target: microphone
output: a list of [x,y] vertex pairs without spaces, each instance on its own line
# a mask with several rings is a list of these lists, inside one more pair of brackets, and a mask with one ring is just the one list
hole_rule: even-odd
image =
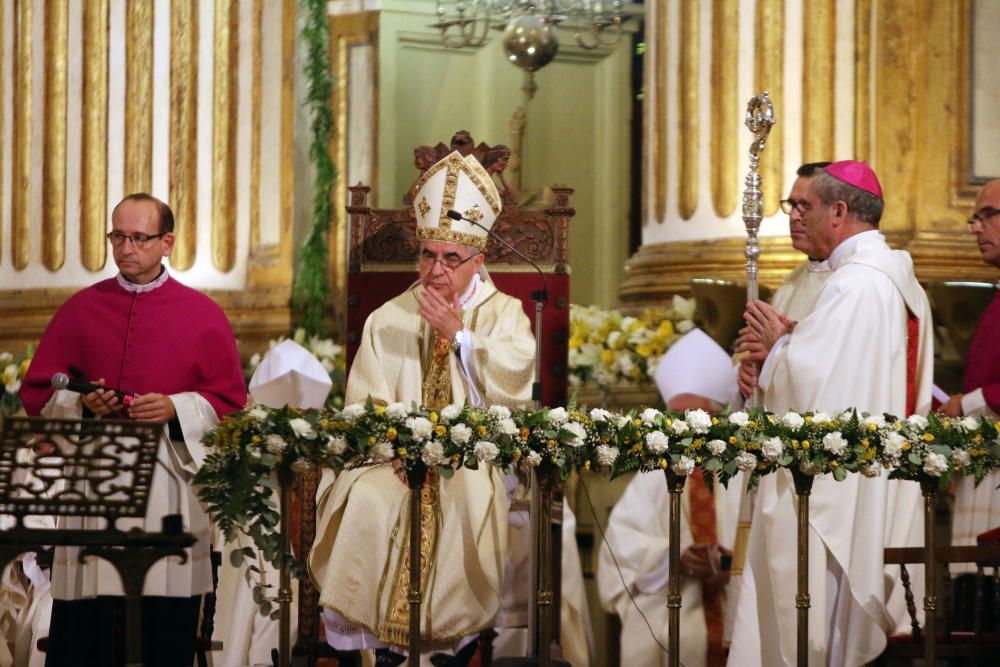
[[71,378],[65,373],[58,372],[53,375],[51,379],[51,386],[60,390],[67,390],[82,394],[88,394],[102,389],[107,391],[111,391],[126,407],[131,405],[135,398],[135,394],[128,394],[116,389],[113,389],[92,383]]
[[483,230],[491,237],[506,247],[538,272],[542,280],[542,289],[531,291],[531,298],[535,303],[535,331],[536,345],[535,368],[535,379],[532,389],[532,396],[536,409],[540,407],[543,399],[543,393],[541,377],[541,365],[542,315],[543,305],[548,299],[547,281],[544,273],[538,265],[515,247],[490,229],[452,209],[445,214],[451,219],[457,221],[464,221]]

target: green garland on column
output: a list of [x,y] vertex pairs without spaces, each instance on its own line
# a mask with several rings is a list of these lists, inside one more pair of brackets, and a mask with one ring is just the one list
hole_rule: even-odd
[[312,206],[312,227],[301,249],[299,271],[293,287],[292,306],[302,310],[301,325],[309,336],[321,335],[326,299],[329,293],[327,270],[328,252],[327,234],[332,216],[333,192],[336,179],[336,169],[329,151],[334,125],[331,103],[333,80],[330,70],[329,55],[330,34],[325,0],[299,0],[306,17],[300,36],[307,48],[305,72],[308,89],[306,99],[312,118],[311,128],[312,136],[309,153],[316,170]]

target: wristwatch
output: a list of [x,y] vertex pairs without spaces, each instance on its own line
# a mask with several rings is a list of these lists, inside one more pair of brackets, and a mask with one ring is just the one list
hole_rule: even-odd
[[459,353],[461,349],[463,340],[463,330],[458,330],[451,341],[451,345],[452,349],[455,353]]

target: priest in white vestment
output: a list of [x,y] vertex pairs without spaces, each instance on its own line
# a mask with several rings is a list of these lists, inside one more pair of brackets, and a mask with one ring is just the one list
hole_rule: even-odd
[[[414,202],[420,242],[419,281],[372,313],[365,324],[360,346],[347,382],[347,406],[371,398],[408,407],[416,403],[442,412],[456,410],[466,401],[475,406],[517,407],[530,402],[535,343],[520,301],[500,292],[482,270],[487,231],[463,221],[452,221],[446,214],[451,208],[489,228],[502,208],[495,184],[476,159],[454,152],[427,170],[416,184]],[[408,644],[408,489],[391,465],[381,465],[343,472],[318,501],[317,534],[307,565],[320,591],[328,642],[339,651],[391,647],[398,653]],[[492,626],[498,610],[507,547],[508,509],[503,476],[490,465],[476,470],[461,470],[445,482],[433,474],[425,487],[425,509],[436,519],[426,537],[421,639],[427,651],[456,651],[464,658],[475,633]]]
[[[764,302],[748,305],[747,322],[768,353],[760,378],[766,408],[780,415],[789,410],[834,413],[850,406],[879,417],[884,412],[900,417],[929,410],[933,354],[930,311],[925,294],[917,282],[909,254],[890,249],[877,229],[883,206],[882,191],[875,174],[862,162],[844,161],[831,164],[813,179],[801,203],[806,233],[819,254],[828,257],[833,273],[811,313],[797,322]],[[843,483],[826,476],[816,478],[812,492],[810,518],[810,584],[809,665],[860,666],[879,656],[888,635],[905,627],[905,610],[898,578],[883,567],[884,547],[922,544],[922,503],[918,485],[850,474]],[[794,665],[796,657],[796,526],[787,505],[795,501],[790,473],[779,472],[758,493],[729,664],[744,667],[756,665]]]

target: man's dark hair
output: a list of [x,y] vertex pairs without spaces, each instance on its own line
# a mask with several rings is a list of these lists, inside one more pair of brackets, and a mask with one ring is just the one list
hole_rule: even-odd
[[160,234],[172,233],[174,229],[174,215],[170,207],[163,201],[147,193],[140,192],[130,194],[123,198],[115,207],[112,212],[112,217],[121,205],[128,201],[147,202],[153,203],[157,209]]
[[796,173],[798,177],[814,177],[818,172],[831,164],[831,162],[813,162],[811,163],[807,163],[802,165],[798,168]]
[[836,201],[844,201],[847,205],[848,210],[857,220],[872,225],[877,228],[884,208],[884,200],[868,192],[840,180],[821,170],[815,176],[813,182],[813,190],[824,205],[829,205]]

